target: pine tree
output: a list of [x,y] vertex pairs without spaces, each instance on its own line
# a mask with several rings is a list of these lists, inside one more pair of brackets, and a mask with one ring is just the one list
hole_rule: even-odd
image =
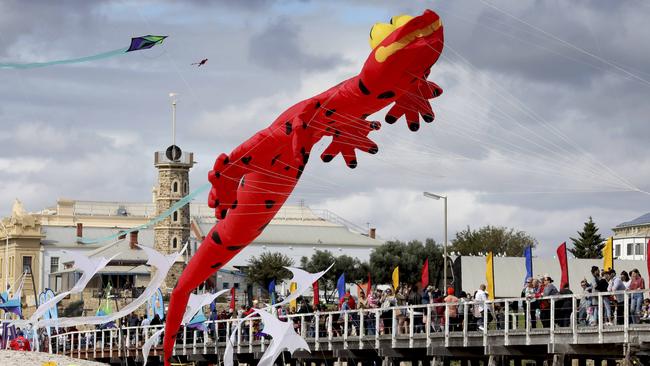
[[579,237],[578,239],[574,238],[570,238],[573,243],[574,248],[568,250],[577,258],[602,258],[602,251],[605,245],[601,236],[598,232],[598,228],[593,221],[592,217],[589,217],[589,221],[584,223],[584,227],[582,232],[578,231]]

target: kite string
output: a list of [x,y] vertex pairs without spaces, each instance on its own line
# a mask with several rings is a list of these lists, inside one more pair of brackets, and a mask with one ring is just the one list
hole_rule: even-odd
[[[487,75],[485,76],[506,94],[510,97],[503,99],[508,102],[509,102],[511,106],[515,107],[534,120],[538,122],[545,128],[558,137],[566,142],[569,146],[573,146],[582,153],[584,157],[597,164],[612,174],[612,176],[631,189],[639,189],[630,182],[624,179],[610,168],[601,162],[588,152],[581,147],[567,136],[546,121],[538,114],[528,107],[515,96],[494,80]],[[479,72],[477,68],[468,60],[450,46],[447,45],[448,48],[476,72]],[[552,142],[550,143],[568,152],[566,149]],[[523,127],[519,122],[516,123]],[[498,95],[503,98],[501,94]]]
[[597,60],[605,64],[618,70],[632,78],[650,87],[650,81],[647,80],[627,70],[616,64],[594,54],[584,49],[554,35],[544,30],[523,20],[512,14],[484,0],[479,0],[485,5],[517,21],[518,22],[527,26],[558,42],[581,53]]

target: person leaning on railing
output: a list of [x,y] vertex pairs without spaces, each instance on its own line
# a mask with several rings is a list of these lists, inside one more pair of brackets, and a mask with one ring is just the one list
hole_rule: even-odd
[[[631,319],[633,324],[640,324],[641,312],[643,303],[644,293],[642,292],[634,292],[631,297],[630,312]],[[631,291],[637,291],[645,289],[645,285],[644,280],[641,276],[639,270],[635,268],[630,273],[631,277],[630,284],[628,288]]]

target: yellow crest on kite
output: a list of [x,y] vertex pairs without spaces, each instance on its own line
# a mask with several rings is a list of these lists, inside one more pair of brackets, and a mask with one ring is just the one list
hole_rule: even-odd
[[390,21],[390,23],[375,23],[371,29],[370,33],[369,42],[372,49],[376,48],[383,40],[395,30],[402,26],[415,17],[408,15],[401,15],[393,16]]

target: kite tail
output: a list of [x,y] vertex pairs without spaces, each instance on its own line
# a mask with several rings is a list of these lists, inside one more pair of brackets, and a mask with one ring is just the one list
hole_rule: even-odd
[[[172,293],[165,323],[164,341],[163,345],[165,365],[169,366],[176,338],[191,291],[213,274],[257,237],[271,221],[293,190],[298,180],[294,177],[297,169],[295,159],[286,157],[295,166],[287,171],[283,168],[271,175],[269,170],[246,174],[246,190],[237,191],[238,204],[232,206],[226,217],[218,222],[208,233],[182,273]],[[286,147],[285,154],[289,155],[290,147]],[[275,142],[269,138],[269,143]],[[250,163],[256,160],[254,156]],[[260,156],[260,165],[262,160]]]
[[19,69],[27,69],[44,67],[63,64],[81,63],[86,62],[102,59],[108,58],[124,54],[128,48],[122,48],[90,56],[72,59],[60,60],[48,62],[28,63],[0,63],[0,68]]

